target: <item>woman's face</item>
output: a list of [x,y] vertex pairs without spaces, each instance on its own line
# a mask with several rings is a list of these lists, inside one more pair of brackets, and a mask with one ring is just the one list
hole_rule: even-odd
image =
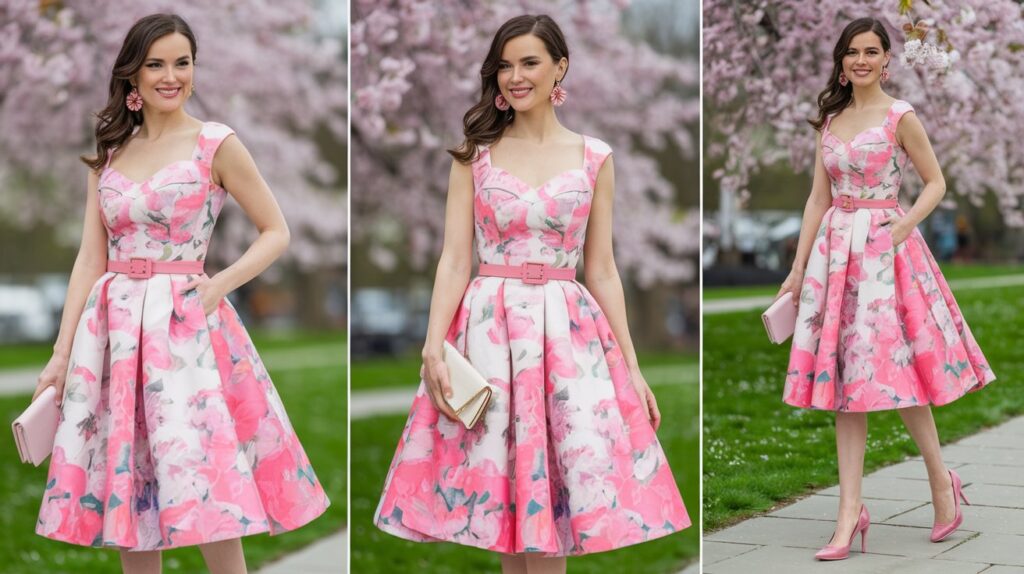
[[516,112],[523,112],[543,103],[551,104],[549,98],[555,82],[563,77],[568,65],[566,57],[555,63],[540,37],[530,34],[525,34],[508,40],[503,47],[497,74],[497,81],[500,92]]
[[884,67],[888,64],[890,56],[882,47],[881,38],[872,31],[867,31],[853,37],[842,61],[842,68],[845,75],[854,86],[863,87],[879,81],[880,75]]
[[162,37],[153,42],[142,65],[135,78],[135,85],[146,107],[153,111],[170,112],[182,107],[191,93],[193,80],[194,65],[191,54],[191,46],[187,38],[179,33],[173,33]]

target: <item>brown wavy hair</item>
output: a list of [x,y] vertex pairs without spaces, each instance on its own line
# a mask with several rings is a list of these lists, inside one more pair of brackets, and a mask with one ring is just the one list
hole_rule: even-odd
[[105,165],[110,152],[124,143],[143,122],[142,111],[133,112],[128,109],[125,103],[127,95],[132,88],[130,80],[140,71],[151,46],[156,40],[173,33],[180,33],[188,39],[194,66],[197,47],[195,36],[187,22],[178,15],[161,13],[146,16],[138,20],[127,33],[112,69],[107,104],[97,115],[98,121],[95,129],[96,157],[82,156],[81,160],[95,171],[101,170]]
[[827,87],[817,96],[818,118],[807,120],[818,131],[822,130],[827,117],[846,108],[852,102],[852,85],[842,86],[839,82],[839,78],[842,71],[842,61],[854,37],[865,32],[873,32],[879,37],[884,51],[888,53],[890,49],[890,38],[883,24],[878,19],[866,17],[854,20],[845,27],[838,40],[833,51],[834,66]]
[[497,31],[491,43],[490,48],[480,70],[481,82],[481,91],[480,100],[465,113],[463,120],[464,140],[458,147],[447,150],[459,163],[468,164],[476,158],[478,146],[491,144],[499,139],[507,126],[514,121],[515,113],[511,107],[503,112],[497,109],[494,102],[500,92],[497,82],[498,69],[504,45],[513,38],[528,34],[538,37],[544,44],[550,56],[557,62],[563,58],[569,59],[569,52],[563,33],[555,21],[547,15],[521,15],[506,21]]

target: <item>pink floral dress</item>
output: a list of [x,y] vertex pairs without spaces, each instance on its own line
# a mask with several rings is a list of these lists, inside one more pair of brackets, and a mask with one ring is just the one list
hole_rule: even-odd
[[[376,526],[387,532],[414,541],[449,541],[505,553],[533,552],[559,556],[600,552],[661,537],[688,527],[691,523],[660,444],[645,414],[607,320],[586,287],[574,281],[553,280],[541,285],[524,284],[521,280],[478,276],[469,283],[446,337],[496,389],[483,420],[471,431],[439,414],[428,397],[422,380],[391,466],[375,517]],[[601,140],[584,138],[584,168],[566,171],[535,189],[490,163],[489,149],[483,149],[473,164],[476,250],[480,262],[507,265],[537,262],[559,267],[575,267],[581,255],[597,172],[612,150]]]
[[[39,535],[80,545],[154,550],[219,541],[267,531],[273,534],[296,528],[320,515],[329,503],[299,442],[265,368],[233,307],[225,298],[211,315],[205,314],[197,291],[180,292],[194,275],[155,274],[145,280],[107,272],[93,286],[75,333],[61,414],[36,531]],[[203,261],[216,219],[227,194],[210,180],[211,162],[220,143],[234,132],[218,123],[205,123],[191,159],[172,163],[137,184],[109,166],[99,176],[99,201],[108,239],[109,260],[143,257],[159,260]]]
[[[894,248],[888,219],[905,215],[901,208],[844,210],[833,206],[825,214],[807,263],[784,393],[784,402],[799,407],[857,412],[946,404],[996,379],[962,316],[950,290],[919,231],[915,229],[905,241]],[[848,196],[864,199],[896,199],[909,156],[894,137],[899,120],[913,108],[905,101],[895,101],[881,126],[864,130],[845,143],[829,131],[827,120],[821,138],[823,161],[831,183],[833,197]]]

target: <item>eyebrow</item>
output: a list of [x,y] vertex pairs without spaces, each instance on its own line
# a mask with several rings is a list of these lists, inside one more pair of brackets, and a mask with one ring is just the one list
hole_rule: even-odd
[[[540,56],[536,55],[529,55],[521,58],[520,59],[521,62],[533,59],[540,59]],[[502,63],[508,63],[508,60],[502,58],[500,61]]]
[[[146,59],[146,63],[153,62],[158,62],[163,63],[164,61],[163,59],[152,57]],[[183,59],[190,59],[191,56],[188,54],[177,57],[174,61],[179,61]]]

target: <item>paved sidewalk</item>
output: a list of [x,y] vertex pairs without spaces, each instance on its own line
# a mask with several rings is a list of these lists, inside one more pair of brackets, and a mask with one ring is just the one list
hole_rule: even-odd
[[255,574],[340,574],[346,572],[347,536],[347,531],[343,531],[320,540],[303,549],[267,566],[253,573]]
[[[774,300],[774,295],[754,296],[720,299],[707,300],[703,302],[702,315],[719,314],[755,310],[765,310]],[[950,288],[957,292],[964,290],[1018,286],[1024,285],[1024,274],[1015,274],[1002,276],[955,279],[948,281]]]
[[[345,360],[345,349],[343,344],[330,343],[293,349],[275,350],[260,353],[262,359],[269,370],[277,371],[338,366],[339,370],[344,368]],[[44,364],[32,367],[0,370],[0,396],[21,394],[33,392],[37,383],[37,379]]]
[[831,538],[838,501],[838,487],[827,488],[786,507],[705,536],[703,548],[704,574],[783,572],[790,574],[832,572],[855,572],[945,574],[999,574],[1024,573],[1024,416],[942,448],[946,463],[961,476],[970,506],[962,506],[965,518],[963,526],[941,544],[928,541],[933,517],[925,469],[920,457],[879,470],[864,478],[864,498],[872,518],[866,554],[859,553],[859,538],[848,560],[824,564],[813,560],[813,554]]
[[[372,390],[352,391],[350,395],[350,416],[352,420],[385,415],[408,413],[418,388],[411,384],[407,386],[376,389]],[[662,385],[680,384],[699,384],[699,373],[696,363],[682,367],[676,366],[658,366],[641,369],[645,378],[650,386],[655,387]]]

